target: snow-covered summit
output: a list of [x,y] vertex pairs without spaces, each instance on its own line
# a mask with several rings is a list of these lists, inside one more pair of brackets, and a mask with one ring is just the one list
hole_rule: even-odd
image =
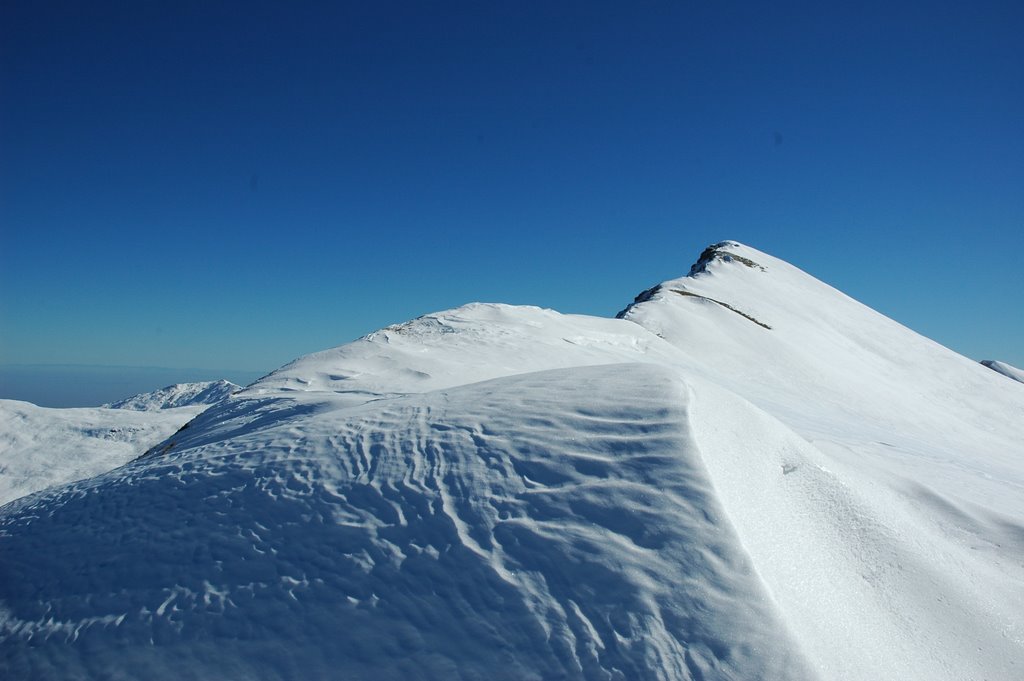
[[1017,679],[1024,650],[1024,444],[1020,436],[1024,393],[992,371],[927,340],[777,258],[732,241],[706,249],[687,275],[646,290],[617,320],[565,314],[534,307],[474,303],[389,327],[351,343],[303,357],[210,408],[142,457],[104,475],[18,500],[0,510],[0,666],[16,677],[282,678],[907,679]]
[[739,253],[743,248],[743,245],[735,241],[723,241],[709,246],[701,253],[696,262],[692,265],[688,276],[692,277],[705,272],[710,264],[718,260],[725,262],[738,262],[750,268],[756,268],[765,271],[764,267]]
[[1009,396],[1012,406],[994,409],[988,403],[992,393],[1007,393],[993,372],[888,318],[782,260],[736,242],[723,242],[706,249],[688,276],[664,282],[642,293],[620,316],[644,327],[678,348],[695,371],[735,391],[807,433],[831,423],[845,422],[859,431],[871,426],[881,433],[905,433],[928,438],[957,421],[967,429],[997,430],[1021,416],[1015,396]]
[[170,385],[155,391],[140,394],[101,406],[106,408],[148,411],[199,405],[211,405],[224,399],[242,388],[226,380],[221,379],[216,381],[184,383]]

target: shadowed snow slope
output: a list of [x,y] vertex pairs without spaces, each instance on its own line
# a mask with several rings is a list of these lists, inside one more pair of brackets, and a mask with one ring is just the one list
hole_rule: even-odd
[[198,415],[189,425],[126,466],[84,481],[17,500],[0,511],[0,669],[12,678],[437,679],[1019,679],[1024,649],[1024,391],[996,373],[911,332],[780,260],[732,241],[705,250],[689,275],[646,291],[616,320],[563,314],[539,308],[473,304],[390,327],[347,345],[301,358]]

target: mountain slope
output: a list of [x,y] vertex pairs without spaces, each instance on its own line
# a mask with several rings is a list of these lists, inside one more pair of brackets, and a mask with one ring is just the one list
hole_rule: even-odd
[[729,241],[706,250],[688,276],[651,288],[617,320],[599,319],[527,307],[475,304],[423,317],[298,360],[213,406],[139,460],[101,476],[18,500],[0,510],[0,667],[17,677],[290,678],[624,678],[1017,679],[1024,644],[1024,444],[1020,435],[1024,398],[1017,386],[861,305],[781,260]]
[[[708,247],[686,277],[669,281],[645,292],[619,316],[645,327],[679,348],[689,371],[743,396],[783,422],[809,444],[811,459],[835,481],[836,489],[822,494],[822,508],[797,518],[833,518],[814,542],[813,561],[792,567],[790,576],[767,569],[761,571],[783,608],[795,613],[803,608],[808,617],[790,619],[799,639],[821,645],[820,602],[835,601],[857,613],[836,635],[847,636],[851,627],[865,634],[889,631],[868,647],[911,637],[890,662],[893,670],[928,649],[920,662],[935,664],[931,678],[946,678],[959,664],[962,677],[1014,678],[1015,663],[1024,653],[1024,622],[1013,610],[1022,608],[1024,539],[1024,394],[994,372],[915,333],[776,258],[732,241]],[[763,566],[784,518],[776,513],[765,515],[750,501],[760,490],[751,485],[745,494],[724,502],[756,564]],[[736,437],[719,457],[709,457],[709,466],[735,459]],[[985,618],[992,636],[985,642],[972,642]],[[824,569],[829,553],[856,560]],[[901,621],[914,624],[901,636],[890,627]],[[798,592],[788,586],[795,572],[800,571]],[[1004,650],[1001,654],[974,656],[974,650]],[[719,441],[736,434],[723,427],[717,431]],[[872,601],[886,614],[869,618]],[[734,468],[721,469],[721,475],[741,476]],[[898,676],[920,674],[903,668]],[[858,583],[871,585],[858,595]],[[993,657],[1004,660],[992,668]]]

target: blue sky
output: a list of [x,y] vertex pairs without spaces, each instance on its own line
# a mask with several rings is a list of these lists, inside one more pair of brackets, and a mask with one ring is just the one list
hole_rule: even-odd
[[733,238],[788,260],[882,312],[964,354],[1024,365],[1024,77],[1024,6],[1016,2],[929,3],[447,2],[384,2],[361,3],[7,2],[0,13],[0,364],[124,365],[260,372],[395,322],[474,300],[534,304],[571,312],[613,315],[643,288],[685,272],[706,244]]

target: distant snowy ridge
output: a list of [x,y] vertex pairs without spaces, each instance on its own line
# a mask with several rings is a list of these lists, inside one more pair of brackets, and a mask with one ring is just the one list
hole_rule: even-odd
[[0,505],[51,486],[63,484],[104,473],[134,459],[178,430],[209,406],[225,399],[241,388],[225,380],[177,384],[153,392],[141,394],[102,407],[59,409],[40,407],[31,403],[11,400],[0,400]]
[[183,407],[148,413],[100,408],[45,408],[23,401],[0,400],[0,505],[54,485],[61,485],[107,472],[132,460],[154,445],[164,440],[201,412],[206,406]]
[[103,475],[19,499],[0,510],[0,665],[12,678],[481,679],[803,679],[1018,680],[1024,652],[1024,483],[1024,392],[986,368],[918,335],[777,258],[733,241],[706,248],[688,274],[646,290],[615,320],[531,307],[476,303],[419,317],[339,347],[304,356],[213,406],[141,457]]
[[216,381],[173,384],[152,392],[144,393],[101,406],[113,409],[127,409],[139,411],[149,411],[197,405],[210,405],[218,402],[242,388],[226,380],[221,379]]
[[1017,381],[1024,383],[1024,371],[1006,363],[993,360],[984,360],[980,363],[997,372]]

